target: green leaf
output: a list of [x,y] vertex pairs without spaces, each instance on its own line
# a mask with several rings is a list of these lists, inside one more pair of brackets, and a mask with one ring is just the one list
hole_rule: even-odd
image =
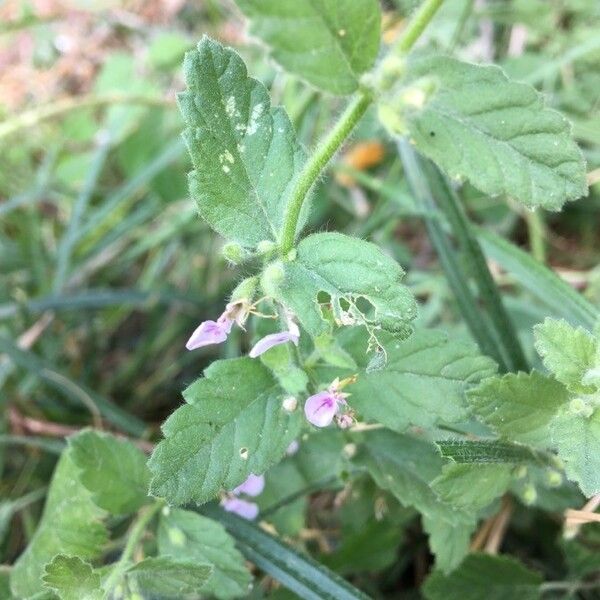
[[384,368],[372,372],[360,373],[357,382],[347,389],[351,394],[348,402],[365,418],[375,420],[396,431],[403,431],[410,425],[425,427],[441,422],[453,423],[463,420],[469,416],[464,396],[467,389],[481,380],[495,373],[497,367],[492,359],[481,355],[474,344],[450,340],[446,333],[434,330],[418,329],[407,340],[396,340],[385,334],[380,337],[387,354],[387,363]]
[[449,458],[458,463],[505,463],[510,464],[527,463],[544,464],[548,462],[548,457],[525,445],[496,440],[447,440],[435,442],[443,457]]
[[593,336],[581,327],[574,328],[565,321],[547,318],[543,324],[536,325],[534,329],[536,349],[542,358],[545,366],[553,373],[558,380],[564,384],[572,391],[578,393],[589,393],[597,389],[592,385],[585,385],[583,382],[585,374],[595,366],[597,349],[597,343]]
[[[551,210],[559,210],[565,202],[585,195],[587,191],[585,162],[571,135],[571,125],[561,114],[546,107],[542,97],[529,85],[510,81],[498,66],[478,66],[446,57],[435,56],[415,61],[409,68],[408,79],[418,87],[406,96],[412,96],[412,106],[406,110],[409,131],[418,149],[428,156],[454,177],[466,177],[475,187],[490,195],[505,195],[516,199],[528,207],[541,207]],[[435,90],[427,97],[433,86]]]
[[141,595],[142,598],[157,597],[165,600],[196,599],[201,598],[200,590],[209,578],[212,572],[212,566],[191,561],[184,561],[176,560],[170,557],[148,557],[129,568],[126,573],[126,581],[129,588]]
[[251,32],[267,44],[274,59],[285,69],[302,77],[317,87],[335,94],[350,94],[358,88],[360,76],[372,67],[379,51],[381,18],[379,4],[376,0],[236,0],[239,7],[251,20]]
[[61,600],[102,600],[104,594],[101,588],[101,575],[95,571],[91,565],[77,557],[60,554],[53,558],[51,562],[46,565],[43,580],[45,587],[54,590]]
[[546,448],[549,440],[549,425],[558,412],[570,399],[565,387],[554,379],[533,371],[529,374],[520,373],[487,379],[476,388],[467,393],[468,402],[478,417],[502,437],[509,440]]
[[[329,327],[322,314],[322,309],[317,298],[320,292],[329,296],[335,320],[339,323],[365,324],[370,328],[380,327],[406,336],[410,331],[410,321],[415,318],[417,310],[415,300],[410,292],[401,282],[405,274],[400,266],[374,244],[337,233],[317,233],[304,238],[298,245],[293,260],[269,265],[263,277],[265,292],[280,301],[293,312],[312,337],[328,332]],[[361,306],[360,299],[366,300],[370,307]]]
[[164,440],[157,446],[148,464],[152,472],[151,491],[154,495],[167,498],[170,503],[178,505],[191,501],[201,504],[215,497],[222,488],[231,490],[244,481],[250,473],[260,474],[283,457],[290,442],[297,436],[302,421],[298,410],[292,413],[285,410],[282,403],[286,395],[268,370],[259,361],[248,358],[215,361],[205,372],[205,376],[188,387],[183,394],[187,404],[176,410],[163,425]]
[[281,107],[271,108],[268,92],[261,83],[248,77],[245,65],[237,53],[205,37],[196,49],[185,54],[184,68],[187,90],[177,96],[186,127],[184,134],[194,169],[189,176],[190,191],[197,204],[201,216],[220,234],[245,246],[254,246],[263,240],[278,241],[289,194],[296,175],[305,160],[305,154],[297,140],[293,128],[285,111]]
[[121,440],[110,434],[87,430],[69,438],[72,460],[80,470],[79,479],[91,494],[96,505],[115,515],[123,515],[135,512],[146,502],[150,477],[144,453],[129,441]]
[[384,430],[365,432],[362,446],[352,462],[367,470],[379,487],[389,491],[405,506],[412,506],[422,514],[425,528],[432,534],[430,545],[440,567],[446,571],[457,564],[468,550],[468,538],[476,523],[476,514],[457,509],[443,501],[430,485],[441,473],[444,462],[433,444],[421,439]]
[[368,596],[348,583],[338,575],[308,556],[297,552],[284,542],[264,531],[258,525],[227,512],[214,505],[208,505],[201,510],[208,516],[221,522],[227,530],[238,542],[238,546],[245,557],[266,573],[304,600],[367,600]]
[[434,517],[424,516],[422,520],[423,528],[429,537],[429,544],[431,551],[435,556],[435,564],[436,568],[444,572],[449,572],[455,569],[469,552],[472,535],[477,526],[477,520],[473,519],[470,523],[466,522],[454,523]]
[[429,576],[422,589],[425,596],[428,600],[480,600],[484,598],[488,600],[534,600],[540,597],[539,587],[542,582],[541,576],[525,567],[515,559],[505,556],[496,556],[485,554],[470,554],[460,566],[448,576],[436,571]]
[[243,557],[235,547],[233,540],[221,524],[191,511],[176,509],[165,509],[161,516],[158,531],[158,550],[161,555],[170,555],[176,559],[190,560],[213,565],[213,572],[202,588],[202,592],[223,600],[244,597],[248,592],[252,579],[250,574],[245,566]]
[[600,493],[600,409],[596,409],[594,413],[589,417],[579,414],[574,414],[566,408],[551,424],[551,435],[553,443],[557,445],[559,457],[564,461],[567,475],[570,479],[578,483],[583,493],[588,497]]
[[75,555],[83,559],[91,559],[101,554],[103,545],[107,539],[107,532],[100,520],[106,513],[95,505],[89,492],[79,481],[78,470],[71,457],[71,450],[67,449],[60,458],[54,473],[43,513],[35,533],[26,549],[16,562],[11,575],[11,588],[16,597],[28,597],[42,590],[42,577],[45,565],[58,554]]
[[494,500],[506,492],[511,482],[513,466],[506,464],[455,464],[444,465],[442,474],[432,482],[432,488],[444,501],[460,509],[477,511],[487,506]]

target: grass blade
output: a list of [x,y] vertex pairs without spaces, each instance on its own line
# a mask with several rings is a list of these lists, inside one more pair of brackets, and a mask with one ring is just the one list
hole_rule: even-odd
[[236,540],[240,550],[245,557],[288,589],[305,600],[365,600],[369,597],[351,585],[338,575],[308,556],[300,554],[283,542],[262,530],[258,525],[227,512],[214,505],[207,505],[202,508],[203,514],[220,522]]

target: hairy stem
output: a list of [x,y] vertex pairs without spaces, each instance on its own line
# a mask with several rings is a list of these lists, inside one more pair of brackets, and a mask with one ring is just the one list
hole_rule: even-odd
[[363,115],[373,99],[370,95],[363,92],[356,97],[348,106],[334,127],[319,145],[314,153],[309,159],[300,175],[292,196],[286,213],[282,232],[281,249],[284,254],[291,250],[295,241],[297,225],[303,203],[315,182],[328,162],[339,148]]
[[163,501],[157,501],[150,506],[141,510],[137,518],[132,525],[126,545],[119,560],[114,566],[104,585],[108,597],[119,582],[128,567],[134,552],[141,540],[146,529],[154,517],[165,505]]
[[407,53],[414,45],[439,8],[443,5],[444,0],[425,0],[414,15],[406,28],[402,34],[396,46],[396,52],[402,54]]

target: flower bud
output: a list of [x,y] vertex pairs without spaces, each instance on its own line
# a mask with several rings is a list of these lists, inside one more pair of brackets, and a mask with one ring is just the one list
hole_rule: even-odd
[[261,240],[257,245],[256,250],[259,255],[263,255],[268,254],[275,251],[277,247],[276,243],[270,240]]
[[289,396],[284,399],[282,403],[283,408],[288,412],[293,412],[296,410],[298,403],[296,398],[292,396]]
[[537,499],[537,492],[535,486],[532,484],[527,484],[523,491],[522,498],[524,503],[529,506],[535,503]]
[[245,260],[248,254],[246,250],[239,244],[234,242],[230,242],[225,244],[222,248],[221,253],[224,258],[229,262],[234,265],[236,265]]
[[259,282],[257,275],[243,280],[236,286],[231,295],[230,300],[231,303],[239,302],[243,300],[251,303],[256,293]]
[[272,297],[277,296],[276,291],[277,287],[283,280],[285,276],[284,268],[281,262],[277,261],[268,265],[263,272],[261,279],[261,285],[266,295]]

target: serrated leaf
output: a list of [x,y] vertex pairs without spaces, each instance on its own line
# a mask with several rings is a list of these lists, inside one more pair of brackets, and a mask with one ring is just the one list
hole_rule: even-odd
[[57,554],[75,555],[83,559],[90,559],[100,555],[103,545],[107,540],[107,532],[100,520],[107,514],[96,506],[86,488],[80,483],[78,470],[71,457],[71,450],[67,449],[63,453],[57,465],[51,482],[45,507],[42,516],[35,533],[26,549],[17,560],[11,574],[11,589],[17,597],[28,597],[43,590],[42,581],[45,566]]
[[468,402],[477,416],[503,438],[543,448],[548,447],[549,437],[549,425],[558,412],[569,400],[569,395],[564,385],[554,379],[533,371],[529,374],[521,373],[487,379],[476,388],[467,393]]
[[557,447],[559,456],[565,464],[565,468],[568,478],[576,482],[587,497],[600,493],[600,409],[596,409],[594,413],[588,417],[578,414],[573,414],[567,408],[551,423],[551,435],[552,441]]
[[158,550],[161,555],[183,560],[191,560],[213,565],[213,572],[201,589],[204,593],[224,600],[243,597],[247,594],[252,578],[239,551],[235,548],[234,541],[221,524],[193,512],[179,509],[166,509],[161,516],[158,531]]
[[222,488],[230,490],[243,482],[251,473],[260,474],[283,457],[290,442],[297,436],[302,421],[298,411],[289,414],[281,404],[286,395],[268,370],[259,361],[248,358],[215,361],[205,372],[205,377],[197,380],[185,390],[183,396],[187,403],[175,411],[163,425],[164,440],[158,444],[148,464],[152,472],[151,491],[154,495],[167,498],[170,503],[178,505],[188,502],[204,503],[216,496]]
[[460,509],[477,511],[487,506],[494,500],[506,492],[510,484],[513,466],[506,464],[455,464],[445,464],[441,474],[431,484],[432,488],[442,500]]
[[371,372],[360,373],[357,382],[347,389],[351,394],[348,401],[363,417],[375,420],[396,431],[403,431],[410,425],[427,427],[440,422],[452,423],[463,420],[469,415],[464,396],[467,389],[481,380],[495,373],[497,365],[489,358],[481,355],[474,344],[450,340],[447,334],[441,331],[418,329],[407,340],[395,340],[389,335],[381,335],[380,339],[386,351],[387,363],[384,368]]
[[101,588],[101,575],[95,571],[91,565],[77,557],[60,554],[53,558],[51,562],[46,565],[43,580],[45,587],[53,590],[61,600],[102,600],[104,593]]
[[[561,114],[546,107],[541,95],[531,86],[509,80],[499,67],[470,64],[447,57],[435,56],[415,61],[409,68],[408,80],[423,88],[414,95],[416,100],[405,115],[410,133],[418,149],[437,163],[453,177],[465,177],[477,188],[490,195],[506,195],[519,201],[527,207],[541,207],[551,210],[559,210],[565,202],[585,195],[587,191],[585,162],[580,151],[572,138],[570,124]],[[436,88],[431,97],[424,99],[432,85]]]
[[302,77],[315,86],[335,94],[350,94],[358,88],[360,76],[373,66],[379,50],[381,16],[377,0],[236,0],[239,7],[251,20],[251,32],[267,44],[274,59],[285,69]]
[[110,434],[88,430],[69,438],[72,459],[80,471],[80,481],[92,495],[93,501],[100,507],[115,515],[123,515],[135,512],[146,502],[150,476],[144,453],[127,440],[121,440]]
[[[397,434],[386,430],[366,432],[359,452],[352,462],[367,470],[378,486],[390,492],[405,506],[412,506],[422,514],[427,528],[433,535],[431,548],[440,564],[440,568],[449,569],[460,561],[468,548],[465,538],[469,536],[476,522],[476,515],[472,512],[467,512],[457,509],[442,501],[431,487],[431,483],[440,475],[444,461],[433,444],[413,436]],[[453,540],[452,547],[444,546],[439,537]]]
[[[314,337],[329,331],[329,324],[323,319],[322,308],[316,300],[320,292],[329,296],[334,317],[340,323],[354,322],[407,335],[410,331],[410,323],[416,316],[416,303],[410,292],[401,282],[405,274],[401,267],[375,245],[359,239],[332,232],[313,234],[303,239],[297,246],[297,252],[293,260],[271,265],[267,270],[267,277],[262,280],[265,291],[281,302],[293,312],[310,335]],[[374,310],[369,310],[356,304],[361,299],[368,301]]]
[[449,458],[458,463],[501,463],[512,464],[525,463],[544,464],[549,460],[545,455],[525,445],[496,440],[445,440],[435,442],[443,457]]
[[184,134],[194,169],[189,176],[190,191],[197,204],[200,215],[220,234],[245,246],[254,246],[262,240],[277,241],[294,179],[305,159],[305,153],[298,142],[286,112],[280,107],[271,108],[268,91],[261,83],[247,76],[247,70],[240,56],[233,50],[205,37],[194,50],[185,54],[184,68],[187,90],[179,94],[178,101],[186,126]]
[[471,537],[477,526],[477,522],[474,518],[471,522],[465,522],[455,523],[436,518],[424,516],[422,520],[423,528],[428,535],[431,552],[435,555],[435,564],[436,568],[444,572],[449,572],[456,568],[468,553],[471,541]]
[[558,320],[547,318],[543,324],[536,325],[534,329],[536,350],[542,358],[545,366],[554,374],[556,378],[567,386],[571,391],[579,393],[592,393],[596,388],[592,385],[583,384],[585,374],[595,366],[597,343],[593,336],[581,327],[574,328],[564,320]]
[[209,565],[197,563],[192,561],[185,561],[177,560],[171,557],[148,557],[134,565],[126,571],[126,579],[128,587],[139,594],[144,598],[160,598],[164,600],[196,600],[202,597],[200,590],[210,577],[213,568]]
[[542,582],[541,576],[525,567],[513,558],[506,556],[495,556],[487,554],[470,554],[455,571],[448,575],[437,572],[432,573],[428,578],[422,588],[423,593],[428,600],[480,600],[484,598],[488,600],[534,600],[540,597],[539,587]]

